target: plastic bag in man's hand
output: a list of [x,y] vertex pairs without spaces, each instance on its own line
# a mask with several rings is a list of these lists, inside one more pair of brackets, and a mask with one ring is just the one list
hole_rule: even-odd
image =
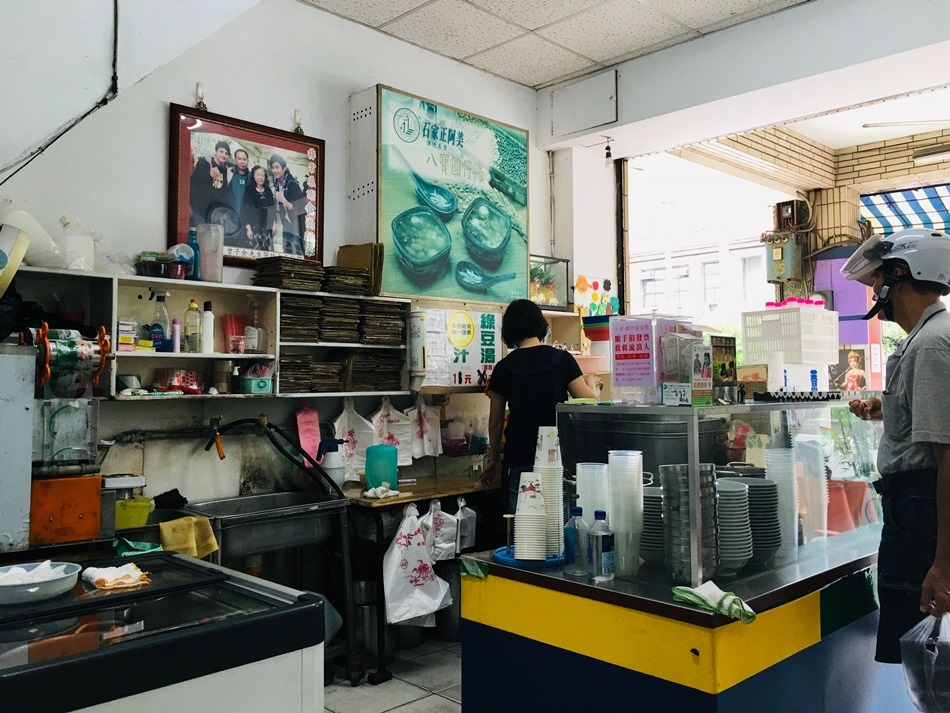
[[950,614],[945,614],[939,619],[929,615],[901,637],[900,643],[902,662],[908,694],[915,706],[925,713],[945,713],[950,711]]

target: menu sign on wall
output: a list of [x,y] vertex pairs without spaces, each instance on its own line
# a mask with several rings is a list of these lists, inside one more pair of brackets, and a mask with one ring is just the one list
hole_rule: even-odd
[[425,309],[425,319],[421,322],[425,330],[425,375],[422,386],[485,386],[494,366],[501,356],[501,315],[496,313],[441,309]]

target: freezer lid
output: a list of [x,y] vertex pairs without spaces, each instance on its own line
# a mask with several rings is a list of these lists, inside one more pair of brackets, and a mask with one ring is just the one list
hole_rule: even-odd
[[204,581],[190,588],[140,589],[137,596],[99,597],[93,603],[78,601],[74,607],[20,618],[0,625],[0,701],[11,704],[11,710],[40,710],[51,713],[86,707],[318,645],[324,641],[324,604],[316,595],[269,588],[267,582],[228,576],[226,570],[221,581]]

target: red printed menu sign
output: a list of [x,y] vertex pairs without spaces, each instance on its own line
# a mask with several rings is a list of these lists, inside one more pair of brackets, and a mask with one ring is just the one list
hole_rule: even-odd
[[653,321],[648,319],[613,317],[610,321],[612,384],[618,386],[655,386],[656,382],[654,336]]

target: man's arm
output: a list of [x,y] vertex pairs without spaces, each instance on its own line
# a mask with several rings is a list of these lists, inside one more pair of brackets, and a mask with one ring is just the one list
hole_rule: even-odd
[[923,582],[920,603],[920,611],[939,617],[950,609],[950,445],[933,443],[932,446],[937,465],[936,508],[937,512],[937,542],[935,559]]

